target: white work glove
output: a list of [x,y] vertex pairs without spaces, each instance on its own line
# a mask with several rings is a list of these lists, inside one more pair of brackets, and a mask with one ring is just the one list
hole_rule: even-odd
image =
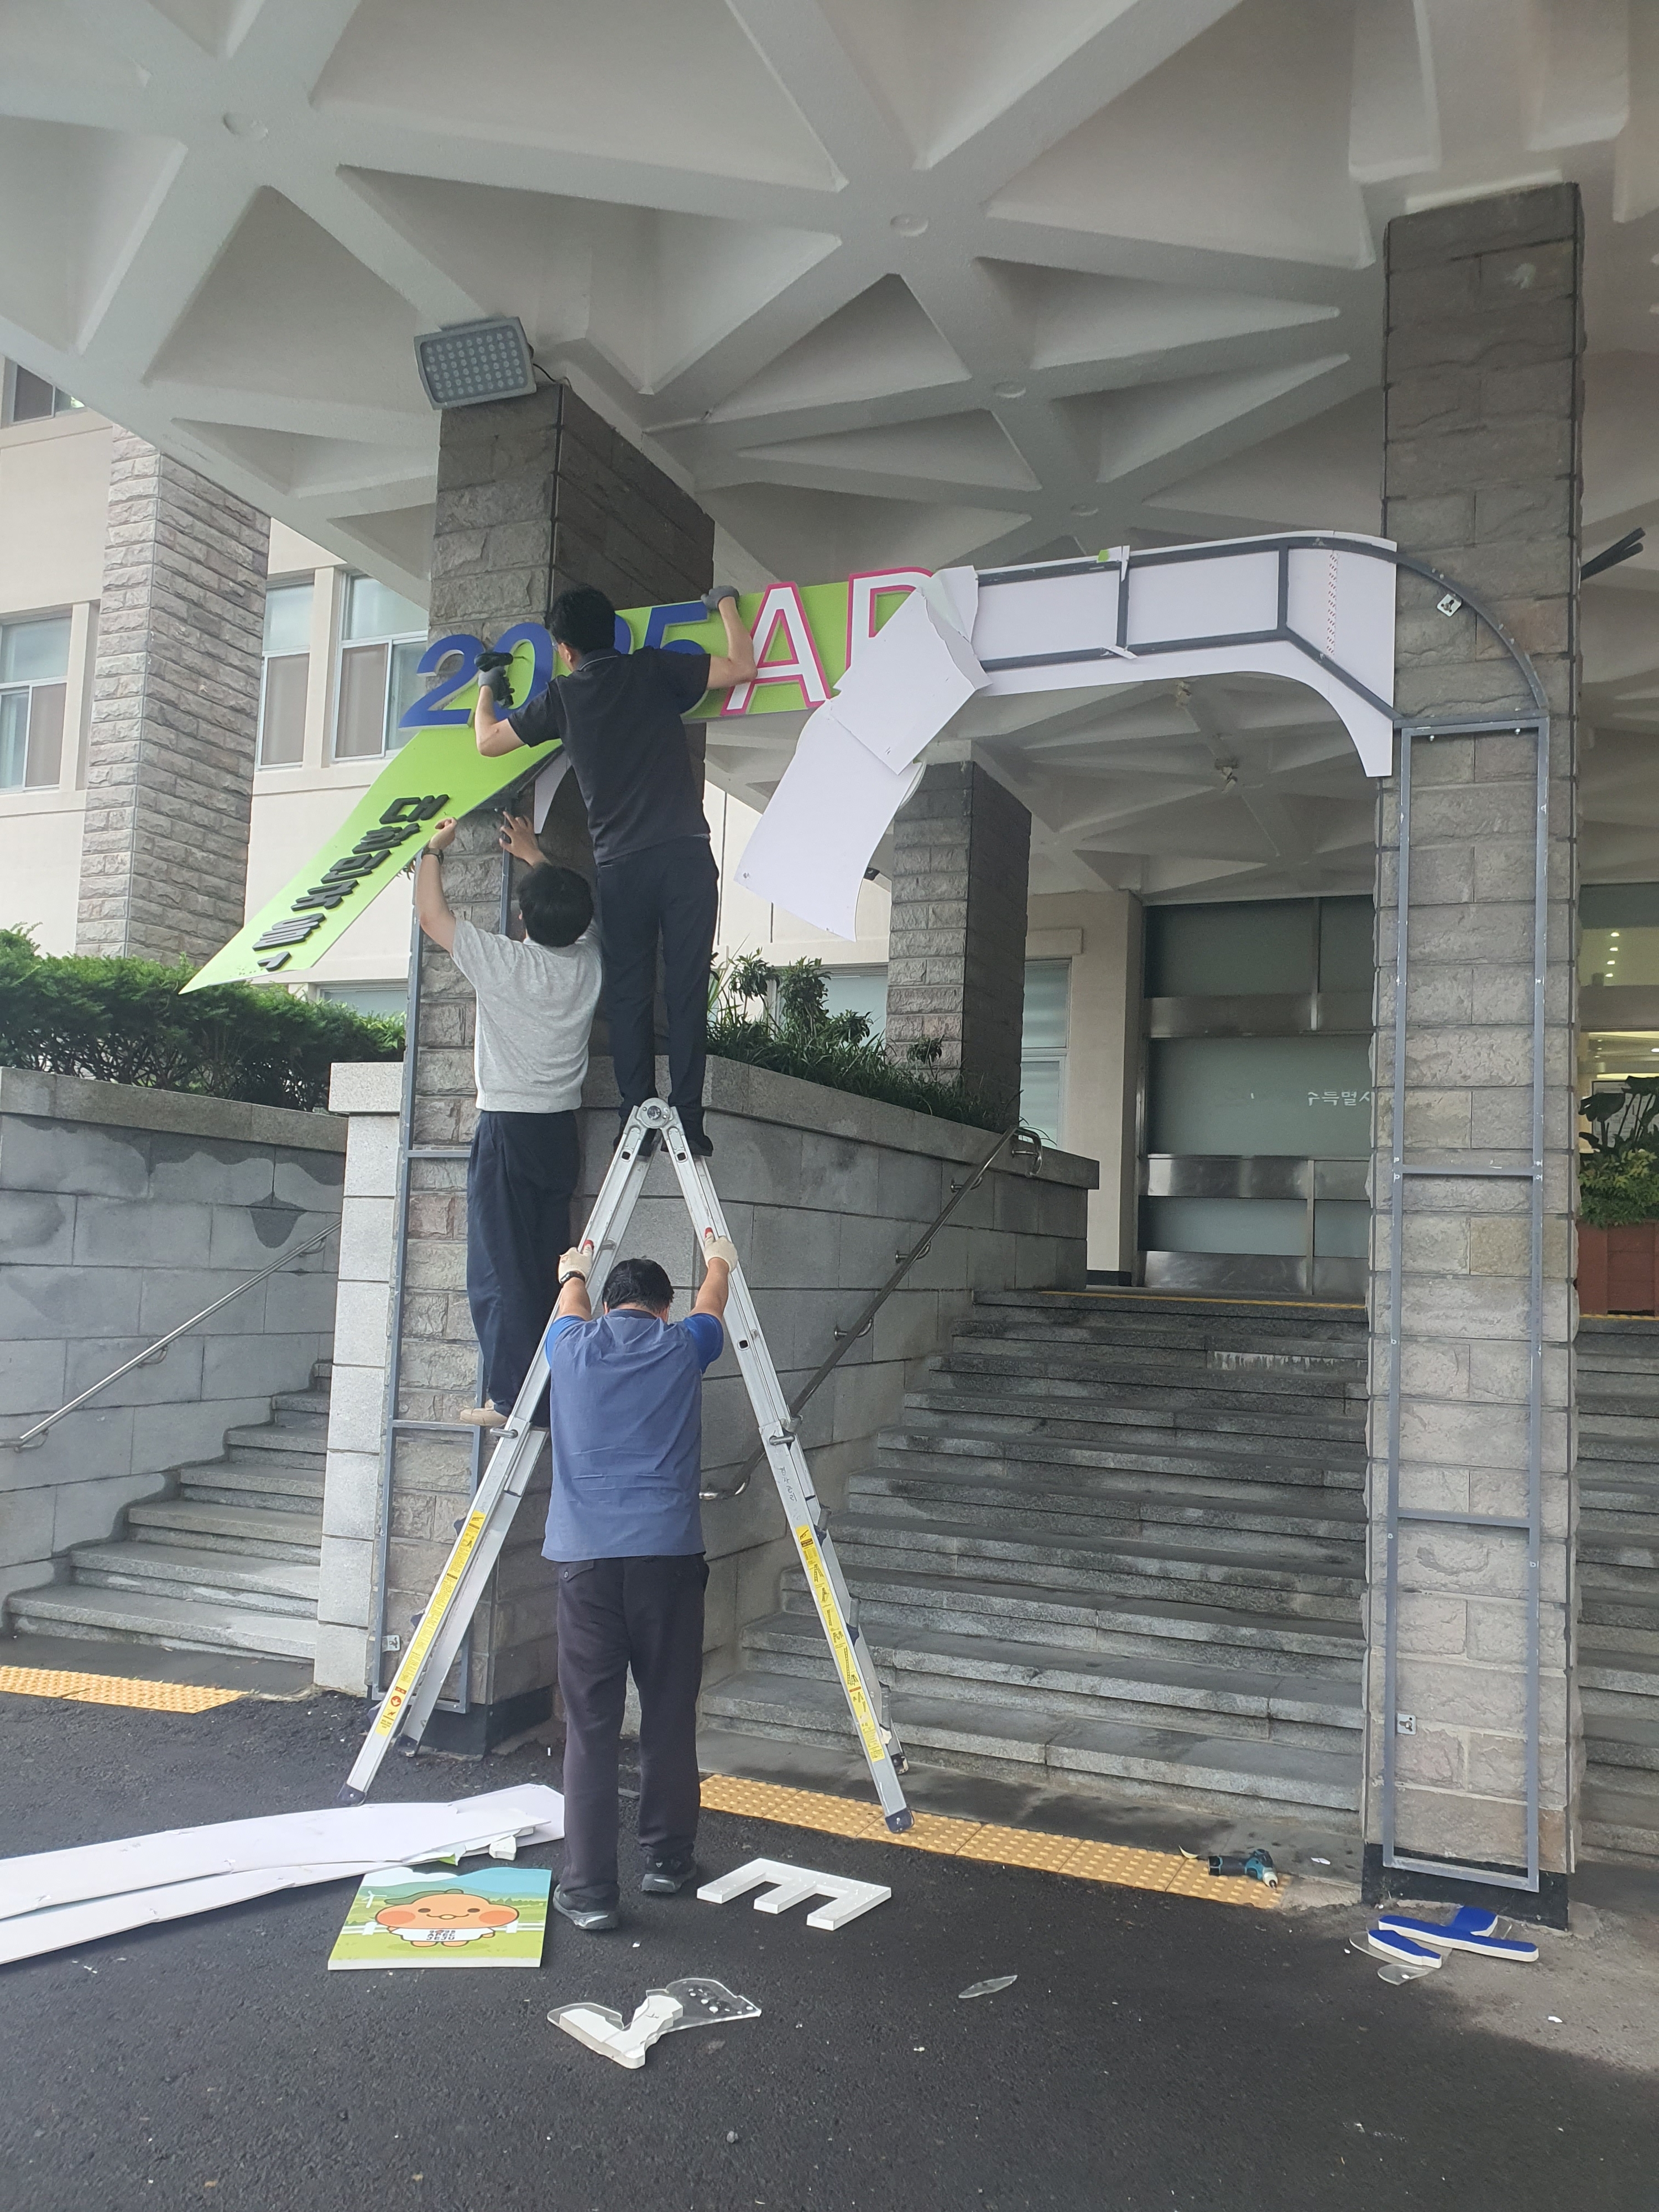
[[573,1248],[562,1255],[558,1267],[558,1277],[562,1281],[567,1277],[580,1276],[585,1282],[588,1278],[592,1259],[592,1247],[585,1246],[580,1248]]
[[723,1261],[729,1268],[738,1266],[738,1254],[734,1243],[727,1237],[714,1236],[711,1233],[705,1236],[703,1249],[705,1262],[716,1260]]

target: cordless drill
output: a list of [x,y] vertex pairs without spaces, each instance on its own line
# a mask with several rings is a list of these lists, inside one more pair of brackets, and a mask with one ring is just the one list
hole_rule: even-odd
[[512,705],[511,683],[509,672],[514,657],[512,653],[488,650],[480,653],[476,665],[480,685],[489,690],[498,708]]

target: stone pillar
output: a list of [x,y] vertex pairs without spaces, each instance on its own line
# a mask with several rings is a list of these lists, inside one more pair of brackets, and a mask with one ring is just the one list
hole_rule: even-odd
[[88,750],[87,798],[78,904],[76,951],[204,962],[236,933],[244,919],[248,843],[261,677],[269,520],[264,514],[130,433],[112,432],[107,529]]
[[[1582,222],[1577,188],[1561,185],[1398,218],[1389,228],[1384,532],[1480,598],[1534,661],[1553,711],[1547,1076],[1540,1804],[1545,1916],[1564,1912],[1582,1752],[1571,1675],[1573,1208],[1577,1141],[1573,1075],[1576,638],[1582,403]],[[1411,1161],[1526,1169],[1529,1163],[1535,747],[1531,733],[1418,739],[1413,755],[1406,1141]],[[1396,1735],[1397,1847],[1413,1855],[1514,1869],[1524,1864],[1525,1534],[1406,1522],[1400,1534],[1398,1706],[1414,1732]],[[1511,1516],[1527,1512],[1528,1193],[1524,1181],[1409,1180],[1405,1215],[1401,1498],[1407,1506]],[[1371,1411],[1372,1586],[1367,1878],[1379,1882],[1387,1383],[1389,1360],[1388,1242],[1398,806],[1392,781],[1381,794]],[[1525,702],[1509,656],[1467,611],[1439,611],[1440,589],[1402,572],[1398,590],[1396,700],[1414,716],[1474,717]]]
[[[693,599],[712,582],[714,524],[684,492],[565,386],[524,399],[445,412],[441,422],[430,613],[432,635],[462,629],[491,639],[514,623],[544,620],[552,597],[569,584],[592,583],[622,606]],[[477,1751],[548,1714],[555,1674],[554,1581],[539,1553],[548,1478],[544,1466],[525,1502],[473,1629],[470,1714],[434,1717],[434,1744]],[[401,1417],[445,1421],[477,1398],[478,1355],[465,1292],[465,1164],[418,1163],[413,1176],[398,1409]],[[429,1594],[471,1487],[471,1449],[463,1438],[417,1431],[400,1440],[394,1460],[386,1616],[389,1632],[404,1634]],[[473,993],[444,952],[423,944],[414,1139],[422,1147],[466,1144],[474,1125]],[[462,823],[444,871],[450,905],[484,930],[500,927],[501,876],[493,803]],[[591,873],[591,853],[574,781],[568,779],[547,844],[564,863]]]
[[962,762],[932,765],[894,822],[886,1037],[891,1056],[902,1060],[917,1040],[938,1041],[938,1071],[976,1080],[1010,1115],[1018,1103],[1031,817],[1024,805],[976,763]]

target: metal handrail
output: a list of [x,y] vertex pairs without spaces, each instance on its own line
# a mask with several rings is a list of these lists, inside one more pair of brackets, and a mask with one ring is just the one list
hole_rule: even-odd
[[[790,1403],[789,1413],[792,1423],[854,1345],[870,1331],[878,1313],[916,1262],[927,1255],[937,1234],[969,1195],[978,1188],[1003,1152],[1025,1146],[1030,1176],[1040,1173],[1044,1154],[1042,1135],[1017,1122],[1001,1134],[969,1181],[963,1184],[951,1183],[951,1196],[912,1249],[899,1255],[894,1272],[866,1302],[848,1328],[835,1328],[836,1347],[817,1369]],[[699,1498],[707,1502],[740,1496],[766,1455],[764,1443],[758,1444],[744,1467],[737,1483],[732,1487],[701,1490]]]
[[137,1368],[160,1360],[173,1343],[251,1289],[320,1248],[335,1232],[334,1224],[316,1237],[250,1278],[171,1331],[19,1436],[0,1438],[0,1449],[26,1449],[38,1447],[49,1429],[111,1384]]

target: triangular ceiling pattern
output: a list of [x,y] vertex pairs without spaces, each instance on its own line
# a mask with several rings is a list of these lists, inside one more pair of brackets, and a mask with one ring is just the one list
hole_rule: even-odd
[[[287,397],[429,412],[415,369],[412,340],[422,322],[408,301],[372,274],[346,247],[282,195],[266,188],[256,195],[212,270],[153,363],[147,381],[219,385]],[[307,333],[304,346],[292,343],[296,328]]]
[[983,410],[915,422],[836,432],[752,448],[747,458],[892,478],[1016,490],[1035,489],[1036,479],[993,416]]
[[829,234],[410,176],[348,170],[344,178],[406,239],[492,313],[518,313],[533,343],[546,350],[587,339],[615,362],[642,392],[658,390],[788,288],[839,243]]
[[207,53],[218,58],[235,52],[260,10],[264,0],[150,0],[153,4]]
[[0,289],[9,316],[53,349],[70,349],[83,344],[148,228],[185,151],[173,141],[84,126],[0,117]]
[[1382,399],[1380,393],[1363,392],[1301,424],[1269,437],[1248,451],[1161,488],[1153,497],[1156,506],[1234,521],[1246,529],[1267,524],[1376,532],[1381,528]]
[[898,393],[933,389],[965,380],[969,373],[899,276],[890,274],[849,302],[787,349],[710,413],[708,420],[718,422],[851,404]]
[[420,450],[380,446],[356,440],[334,439],[276,429],[179,418],[179,429],[204,448],[233,461],[262,480],[276,492],[312,496],[349,486],[381,482],[397,483],[419,473],[429,463]]
[[1091,448],[1099,481],[1110,483],[1257,412],[1310,381],[1345,364],[1341,356],[1252,373],[1221,373],[1089,395],[1059,403],[1081,439]]
[[1201,249],[1340,266],[1365,266],[1374,255],[1361,196],[1347,172],[1350,11],[1327,0],[1243,0],[1240,6],[1030,166],[989,204],[992,215]]
[[[678,0],[670,15],[652,0],[362,0],[314,89],[317,106],[368,109],[414,128],[773,183],[830,188],[838,181],[831,163],[725,0]],[[534,88],[532,97],[514,96],[518,87]]]
[[1054,71],[1091,36],[1122,12],[1121,0],[825,0],[824,10],[870,89],[901,131],[919,167],[929,167],[988,124]]
[[1033,369],[1152,357],[1186,348],[1329,319],[1338,312],[1328,306],[1211,291],[1143,280],[988,260],[980,264],[1001,291],[1028,337]]
[[963,505],[916,501],[764,484],[738,484],[707,495],[705,502],[725,528],[777,575],[805,582],[832,580],[871,568],[940,567],[964,558],[1027,521],[1024,515]]
[[433,510],[429,504],[340,517],[337,527],[343,533],[361,542],[370,552],[387,558],[414,577],[426,574],[430,562],[434,522]]

